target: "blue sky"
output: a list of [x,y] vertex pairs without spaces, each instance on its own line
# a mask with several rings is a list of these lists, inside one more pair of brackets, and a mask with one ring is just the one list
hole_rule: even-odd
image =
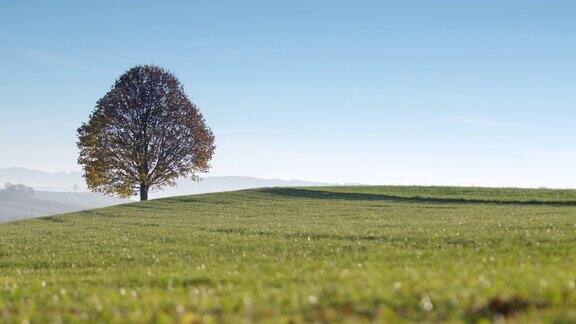
[[239,175],[378,184],[435,184],[576,187],[576,59],[576,4],[572,1],[220,1],[3,1],[0,5],[0,167],[19,166],[47,170],[79,170],[76,164],[75,129],[86,119],[96,103],[123,71],[136,64],[154,63],[173,71],[191,98],[199,106],[216,136],[218,147],[210,175]]

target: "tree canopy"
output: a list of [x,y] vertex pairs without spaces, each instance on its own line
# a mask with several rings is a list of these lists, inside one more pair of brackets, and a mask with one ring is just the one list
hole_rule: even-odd
[[88,121],[78,128],[78,147],[80,151],[78,162],[83,167],[84,175],[88,188],[94,191],[122,197],[128,197],[140,193],[141,200],[148,200],[148,190],[174,185],[177,177],[188,177],[198,179],[197,173],[209,171],[209,162],[215,150],[214,136],[198,109],[189,99],[184,92],[183,87],[174,75],[159,67],[150,65],[132,67],[118,79],[110,91],[98,101]]

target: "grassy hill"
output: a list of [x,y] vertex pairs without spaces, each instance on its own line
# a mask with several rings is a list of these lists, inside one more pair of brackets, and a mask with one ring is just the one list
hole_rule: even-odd
[[459,321],[496,320],[503,317],[516,322],[576,322],[576,191],[431,187],[326,187],[322,188],[273,188],[169,198],[38,219],[0,224],[0,321],[19,322],[26,320],[34,322],[87,320],[125,322],[161,321],[172,322],[255,321],[290,322],[349,320],[354,321]]

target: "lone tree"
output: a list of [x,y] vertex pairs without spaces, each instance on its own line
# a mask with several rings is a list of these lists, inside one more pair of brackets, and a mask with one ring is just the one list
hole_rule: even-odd
[[83,124],[77,131],[79,140],[77,144],[80,151],[78,162],[83,168],[88,188],[94,191],[122,197],[129,197],[139,192],[141,200],[148,200],[148,189],[157,189],[164,186],[173,186],[177,177],[190,177],[196,181],[200,178],[195,174],[209,170],[209,162],[215,149],[213,133],[206,125],[203,117],[196,106],[188,99],[181,84],[172,74],[157,66],[146,65],[133,67],[119,78],[109,92],[99,100],[87,123]]

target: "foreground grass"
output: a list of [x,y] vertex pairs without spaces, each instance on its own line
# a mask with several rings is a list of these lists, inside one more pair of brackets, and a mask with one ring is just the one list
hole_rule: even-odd
[[405,321],[475,321],[505,319],[515,322],[576,322],[576,191],[423,187],[334,187],[330,188],[276,188],[171,198],[20,222],[0,224],[0,322],[104,321],[123,322],[174,322],[262,321],[273,322],[346,321],[400,322]]

